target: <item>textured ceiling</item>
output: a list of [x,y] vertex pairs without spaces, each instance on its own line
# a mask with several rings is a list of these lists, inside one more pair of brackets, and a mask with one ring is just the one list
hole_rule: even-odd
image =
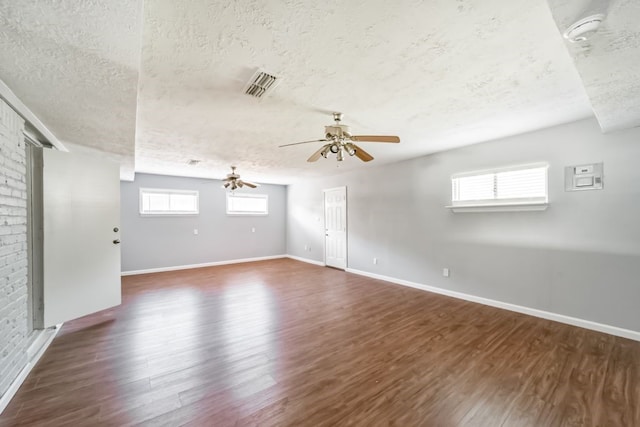
[[[337,163],[334,159],[308,164],[305,160],[319,146],[315,144],[277,149],[277,145],[323,137],[323,126],[331,123],[331,116],[321,111],[342,111],[355,134],[398,134],[402,144],[362,144],[380,162],[388,162],[579,119],[592,114],[586,95],[544,0],[471,0],[313,2],[292,0],[264,2],[244,0],[231,2],[148,0],[145,4],[136,148],[136,167],[139,171],[222,177],[230,164],[237,164],[244,177],[261,181],[290,182],[298,177],[335,172]],[[242,94],[243,87],[257,66],[282,77],[282,81],[270,97],[259,101]],[[341,170],[368,166],[351,157],[340,165]],[[204,160],[196,167],[185,165],[190,158]]]
[[136,1],[84,0],[51,0],[29,1],[0,0],[0,77],[15,93],[65,145],[85,147],[85,151],[105,152],[121,163],[121,177],[133,178],[137,87],[140,55],[141,5]]
[[601,0],[582,1],[568,0],[549,0],[550,7],[559,29],[563,32],[573,23],[580,19],[596,13],[605,13],[605,18],[599,30],[585,42],[577,43],[566,43],[582,80],[595,114],[603,131],[608,132],[640,126],[640,2],[636,0],[619,0],[615,1]]
[[[577,120],[593,114],[587,92],[598,100],[597,82],[610,72],[601,68],[586,76],[574,52],[568,50],[555,23],[569,2],[550,0],[554,17],[545,0],[444,0],[319,2],[296,0],[271,1],[145,0],[141,26],[139,1],[84,1],[44,0],[32,2],[0,1],[0,76],[63,142],[90,151],[108,152],[124,162],[123,178],[130,178],[135,146],[135,170],[141,172],[221,178],[234,163],[245,180],[287,184],[298,178],[370,166],[352,157],[339,164],[333,159],[308,164],[305,159],[320,146],[315,144],[281,148],[277,145],[323,137],[323,126],[332,123],[330,111],[342,111],[354,134],[396,134],[402,138],[401,144],[361,144],[380,164]],[[259,66],[283,79],[270,97],[258,101],[241,93],[248,79]],[[627,28],[618,42],[626,47],[617,53],[637,54],[637,37]],[[601,121],[617,106],[615,99],[600,103],[591,100]],[[630,0],[621,0],[616,21],[631,25],[623,10],[629,6],[638,15]],[[619,81],[635,76],[635,70],[626,70]],[[202,160],[197,166],[187,166],[189,159]]]

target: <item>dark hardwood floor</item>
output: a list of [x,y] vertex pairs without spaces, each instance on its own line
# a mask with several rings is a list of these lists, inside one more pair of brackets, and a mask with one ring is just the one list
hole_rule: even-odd
[[74,426],[177,425],[210,426],[382,426],[640,426],[640,343],[620,338],[290,260],[279,260],[124,277],[122,306],[67,323],[0,418],[0,425]]

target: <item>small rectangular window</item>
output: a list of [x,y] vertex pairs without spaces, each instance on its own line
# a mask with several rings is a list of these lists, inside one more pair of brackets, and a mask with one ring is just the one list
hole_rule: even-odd
[[487,171],[463,173],[454,175],[451,179],[452,191],[452,208],[461,207],[510,206],[539,205],[546,205],[548,201],[548,181],[547,174],[548,164],[540,164],[496,169]]
[[268,195],[264,194],[231,193],[230,193],[227,193],[227,215],[268,215]]
[[199,192],[194,190],[182,190],[162,189],[140,188],[140,214],[145,215],[197,215],[199,212]]

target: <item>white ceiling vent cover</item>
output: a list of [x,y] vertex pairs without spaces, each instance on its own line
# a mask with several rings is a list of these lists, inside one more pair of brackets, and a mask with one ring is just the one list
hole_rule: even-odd
[[263,98],[275,89],[276,86],[280,83],[280,79],[272,74],[259,69],[258,69],[251,78],[245,88],[244,93],[257,98]]

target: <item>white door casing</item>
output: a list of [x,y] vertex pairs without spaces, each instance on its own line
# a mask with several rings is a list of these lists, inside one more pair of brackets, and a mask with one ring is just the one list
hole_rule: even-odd
[[335,188],[324,190],[325,233],[325,265],[342,269],[346,269],[347,265],[347,208],[346,187]]
[[120,251],[119,241],[120,199],[119,165],[103,159],[46,149],[43,153],[43,277],[44,327],[48,327],[121,304]]

